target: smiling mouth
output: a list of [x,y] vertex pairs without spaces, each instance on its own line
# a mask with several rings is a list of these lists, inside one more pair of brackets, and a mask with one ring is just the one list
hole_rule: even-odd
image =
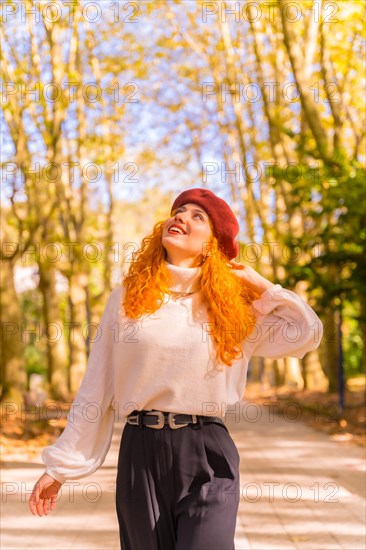
[[178,230],[172,229],[171,231],[169,228],[168,233],[168,234],[172,234],[176,235],[185,236],[186,234],[182,232],[181,232]]

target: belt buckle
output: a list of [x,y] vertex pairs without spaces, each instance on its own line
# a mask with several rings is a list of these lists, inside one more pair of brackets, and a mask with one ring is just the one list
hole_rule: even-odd
[[154,415],[158,417],[158,423],[155,425],[145,425],[150,428],[159,429],[163,428],[165,421],[164,413],[161,411],[150,411],[143,413],[146,415]]
[[[171,429],[176,429],[187,426],[189,424],[187,423],[179,424],[175,424],[175,419],[174,417],[178,414],[183,414],[181,413],[170,413],[172,412],[168,413],[168,423]],[[196,424],[197,422],[197,420],[196,415],[191,415],[192,417],[195,421]]]
[[139,425],[138,418],[139,415],[137,413],[136,415],[128,416],[126,420],[127,422],[128,423],[132,425]]

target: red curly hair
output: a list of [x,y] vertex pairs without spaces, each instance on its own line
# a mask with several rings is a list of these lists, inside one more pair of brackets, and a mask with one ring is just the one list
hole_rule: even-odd
[[[202,267],[201,289],[203,298],[207,306],[210,323],[210,334],[216,348],[216,361],[220,364],[232,366],[232,362],[240,359],[243,355],[240,344],[242,340],[252,332],[255,324],[255,316],[250,311],[251,302],[259,297],[258,293],[249,288],[245,282],[231,270],[236,269],[246,269],[239,264],[231,265],[219,249],[216,237],[212,234],[208,249],[216,252],[207,255]],[[160,308],[164,300],[164,294],[169,294],[169,275],[164,264],[167,256],[166,251],[162,244],[162,238],[164,222],[160,221],[154,225],[152,233],[143,239],[140,248],[132,253],[132,263],[127,274],[122,281],[126,291],[123,303],[126,315],[130,318],[137,319],[145,314],[150,315]]]

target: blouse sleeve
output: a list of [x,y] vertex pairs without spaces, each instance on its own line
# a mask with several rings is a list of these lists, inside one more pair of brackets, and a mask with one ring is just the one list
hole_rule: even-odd
[[294,292],[284,288],[279,284],[275,284],[261,294],[260,298],[252,302],[253,311],[256,316],[256,323],[252,333],[248,335],[249,342],[254,343],[251,355],[277,359],[287,357],[303,358],[307,352],[314,350],[318,347],[323,335],[323,324],[312,308],[299,296]]
[[112,405],[114,394],[114,381],[112,356],[114,347],[117,321],[117,315],[119,303],[120,288],[118,287],[111,292],[93,341],[86,371],[67,417],[67,424],[62,433],[53,445],[44,447],[41,453],[41,457],[46,467],[45,472],[61,483],[70,480],[78,479],[88,476],[98,469],[103,463],[111,444],[114,422],[114,409]]

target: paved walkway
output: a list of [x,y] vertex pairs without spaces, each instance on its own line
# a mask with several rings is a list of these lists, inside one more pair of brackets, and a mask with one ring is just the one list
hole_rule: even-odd
[[[362,549],[366,547],[364,520],[365,516],[365,471],[364,450],[347,442],[334,441],[329,435],[316,431],[299,421],[294,422],[280,415],[272,415],[270,409],[243,403],[237,418],[228,417],[227,425],[241,455],[240,501],[236,535],[236,550],[256,549],[261,550],[313,549],[317,550]],[[34,484],[43,470],[42,462],[6,464],[2,472],[2,508],[1,549],[106,550],[119,550],[118,525],[115,509],[114,497],[117,457],[121,433],[121,424],[116,424],[112,445],[104,465],[93,475],[73,483],[68,482],[62,486],[62,495],[54,511],[47,516],[34,516],[29,512],[28,500]]]

